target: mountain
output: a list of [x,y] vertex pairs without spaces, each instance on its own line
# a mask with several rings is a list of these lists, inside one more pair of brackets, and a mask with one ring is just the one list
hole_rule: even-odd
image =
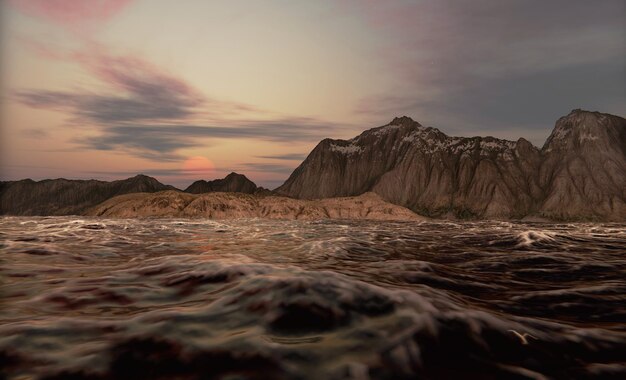
[[91,207],[117,195],[142,192],[154,192],[172,189],[175,188],[163,184],[151,177],[143,175],[138,175],[128,179],[109,182],[94,180],[78,180],[56,179],[37,181],[29,179],[15,181],[3,182],[0,187],[0,214],[9,215],[65,215],[80,214]]
[[388,125],[368,130],[350,140],[325,139],[318,144],[305,160],[275,192],[289,197],[308,199],[356,195],[371,191],[392,203],[407,207],[419,214],[436,217],[479,218],[521,218],[533,216],[571,220],[615,220],[622,221],[626,219],[626,147],[626,120],[617,116],[579,110],[575,110],[560,120],[541,151],[523,138],[511,141],[488,137],[450,137],[435,128],[425,127],[407,117],[394,118]]
[[209,181],[202,180],[196,181],[183,191],[187,193],[198,194],[210,192],[238,192],[252,194],[256,192],[258,188],[255,183],[251,181],[244,175],[243,175],[232,172],[225,177],[226,178]]
[[620,117],[602,113],[574,110],[568,115],[559,119],[554,129],[542,149],[543,161],[539,175],[540,184],[546,191],[540,210],[542,216],[554,219],[607,220],[625,221],[626,214],[626,120]]
[[138,217],[197,217],[217,219],[252,218],[315,220],[324,219],[410,220],[416,221],[424,218],[403,207],[384,202],[377,194],[367,193],[356,197],[334,198],[312,201],[273,196],[251,195],[252,194],[216,192],[203,194],[191,194],[175,191],[165,191],[151,194],[142,193],[122,195],[108,200],[86,211],[86,215],[93,216],[133,218]]

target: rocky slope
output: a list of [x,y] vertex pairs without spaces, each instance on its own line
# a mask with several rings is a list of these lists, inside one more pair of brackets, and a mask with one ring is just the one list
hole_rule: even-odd
[[194,194],[198,194],[210,192],[238,192],[252,194],[256,192],[258,188],[255,183],[249,180],[246,176],[232,172],[223,179],[217,179],[210,181],[200,180],[193,183],[185,189],[185,192]]
[[263,196],[238,193],[215,192],[197,195],[173,191],[166,191],[155,193],[127,194],[110,199],[88,210],[84,215],[93,216],[130,218],[139,217],[199,217],[217,219],[246,218],[295,219],[311,220],[324,219],[410,220],[423,220],[424,218],[403,207],[384,202],[377,194],[367,193],[356,197],[334,198],[312,201],[273,196]]
[[28,179],[17,181],[3,182],[0,186],[0,214],[7,215],[64,215],[79,214],[89,208],[117,195],[141,192],[153,192],[174,189],[173,187],[162,184],[155,179],[144,175],[138,175],[128,179],[109,182],[94,180],[76,180],[58,179],[35,181]]
[[419,214],[438,217],[482,218],[521,218],[531,216],[547,217],[552,219],[625,220],[626,120],[617,116],[577,110],[559,120],[552,134],[541,151],[522,138],[515,142],[488,137],[449,137],[435,128],[425,127],[407,117],[397,118],[387,125],[369,130],[350,140],[322,140],[282,186],[275,190],[279,194],[306,199],[357,195],[371,190],[389,202],[407,207]]
[[540,186],[546,190],[539,212],[542,216],[555,219],[606,220],[626,221],[626,120],[620,117],[601,113],[576,110],[567,116],[560,118],[542,149],[543,160],[539,176]]

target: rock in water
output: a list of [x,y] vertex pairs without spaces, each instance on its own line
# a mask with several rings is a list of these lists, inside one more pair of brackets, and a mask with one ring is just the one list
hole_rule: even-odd
[[143,175],[138,175],[128,179],[109,182],[94,180],[75,180],[59,179],[36,181],[29,179],[17,181],[3,182],[0,188],[0,214],[7,215],[63,215],[80,214],[87,209],[112,197],[124,194],[142,192],[156,192],[175,188],[161,183],[154,178]]
[[232,172],[224,178],[210,181],[200,180],[193,183],[184,191],[188,193],[197,194],[211,192],[238,192],[252,194],[257,191],[257,187],[255,183],[251,181],[244,175],[243,175]]
[[369,130],[350,140],[322,140],[276,192],[288,196],[307,199],[356,195],[369,191],[377,193],[389,202],[407,207],[420,214],[437,217],[484,218],[519,218],[536,216],[563,219],[626,220],[625,162],[626,120],[612,115],[576,110],[559,120],[552,135],[541,151],[522,137],[516,142],[488,137],[450,137],[434,128],[423,126],[407,117],[396,118],[387,125]]

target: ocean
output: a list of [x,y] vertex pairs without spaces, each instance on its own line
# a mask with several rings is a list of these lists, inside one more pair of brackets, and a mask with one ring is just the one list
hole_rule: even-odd
[[11,379],[461,379],[626,378],[626,224],[531,223],[486,221],[472,222],[440,221],[416,222],[231,220],[171,219],[105,219],[73,217],[3,217],[0,222],[0,378]]

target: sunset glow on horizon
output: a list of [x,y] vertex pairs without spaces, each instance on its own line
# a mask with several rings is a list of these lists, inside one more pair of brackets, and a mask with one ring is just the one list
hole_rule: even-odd
[[206,176],[214,175],[216,170],[215,166],[212,161],[208,160],[206,157],[198,156],[194,156],[186,159],[183,163],[181,172],[185,175],[192,177],[199,177],[198,179],[209,178]]
[[[364,130],[388,123],[396,116],[407,115],[425,125],[434,126],[451,135],[491,135],[515,140],[522,135],[541,146],[557,118],[578,107],[621,115],[626,114],[624,1],[606,1],[589,8],[584,1],[511,1],[504,8],[499,1],[481,0],[481,7],[463,1],[326,1],[304,2],[276,1],[187,1],[183,3],[161,0],[6,0],[1,2],[2,31],[1,180],[59,178],[121,179],[142,173],[183,189],[195,180],[220,178],[233,171],[244,174],[259,185],[274,189],[282,183],[319,141],[325,138],[351,138]],[[543,31],[539,39],[534,30]]]

